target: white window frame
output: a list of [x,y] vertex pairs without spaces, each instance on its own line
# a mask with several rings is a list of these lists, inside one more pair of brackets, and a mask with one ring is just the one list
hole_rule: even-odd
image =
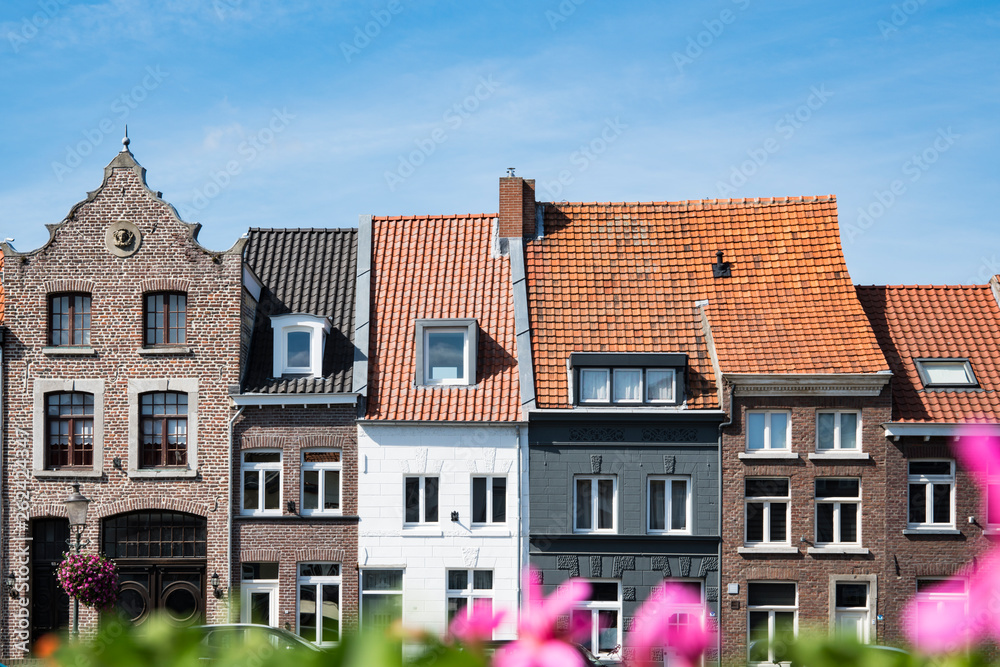
[[[342,515],[344,502],[343,491],[343,451],[338,448],[310,448],[302,450],[300,457],[300,512],[303,516],[324,515]],[[326,489],[326,471],[336,471],[340,473],[338,477],[339,483],[338,491],[339,505],[337,509],[327,510],[322,507]],[[305,497],[305,472],[318,471],[319,500],[321,507],[316,509],[306,508]],[[323,453],[340,453],[340,462],[305,462],[305,454],[314,452]]]
[[[329,318],[300,313],[292,313],[270,317],[274,343],[272,373],[273,377],[279,378],[285,375],[307,375],[318,377],[322,375],[322,367],[326,338],[331,329],[331,324]],[[290,366],[288,362],[287,335],[293,332],[305,332],[310,334],[310,363],[306,366]]]
[[[613,403],[620,404],[643,404],[645,396],[645,379],[643,369],[639,368],[625,367],[627,368],[614,368],[611,372],[611,398]],[[624,398],[620,398],[615,390],[616,384],[615,380],[619,373],[623,374],[628,373],[633,373],[638,374],[639,379],[638,390],[638,398],[632,399]]]
[[[445,614],[446,626],[450,624],[448,617],[450,600],[455,599],[465,599],[465,606],[459,613],[465,613],[467,618],[471,616],[473,608],[482,600],[489,600],[489,610],[493,610],[496,577],[494,570],[481,568],[472,569],[460,568],[447,568],[445,572]],[[453,589],[449,587],[450,573],[454,571],[466,572],[467,584],[464,589]],[[476,572],[489,572],[491,576],[491,585],[490,589],[474,588],[474,578]]]
[[[403,480],[402,498],[403,514],[403,526],[417,526],[436,525],[440,523],[442,511],[441,506],[441,487],[440,483],[441,479],[439,475],[404,475]],[[419,519],[415,522],[406,520],[407,503],[406,490],[406,483],[408,479],[419,479],[418,504],[418,509]],[[427,514],[426,499],[426,480],[430,478],[437,480],[437,520],[431,521],[426,519]]]
[[[914,583],[915,614],[919,615],[921,606],[935,602],[936,614],[942,614],[945,610],[945,605],[957,603],[961,603],[963,612],[968,619],[969,610],[969,582],[966,577],[950,576],[917,576]],[[963,590],[959,593],[942,591],[928,592],[919,590],[921,583],[932,586],[946,582],[960,582]],[[956,636],[956,644],[961,643]],[[914,617],[913,622],[919,622]]]
[[[907,459],[907,530],[927,530],[956,529],[956,486],[955,463],[954,459],[934,458]],[[933,523],[933,488],[935,484],[950,484],[949,505],[949,523]],[[925,488],[925,522],[911,522],[909,513],[910,507],[910,496],[911,486],[923,484]],[[930,475],[910,474],[910,465],[915,462],[950,462],[950,475]]]
[[[860,478],[852,477],[835,478],[831,477],[817,477],[814,481],[814,539],[817,547],[837,545],[852,546],[860,546],[862,541],[862,509],[861,505],[862,495]],[[858,482],[858,495],[854,497],[848,497],[828,496],[820,497],[816,495],[816,482],[822,479],[842,479]],[[846,542],[841,539],[841,531],[840,512],[843,505],[856,505],[856,541]],[[819,505],[833,505],[833,541],[827,542],[821,542],[819,536]]]
[[[344,631],[343,622],[343,567],[341,563],[325,561],[310,561],[296,563],[296,634],[310,642],[320,646],[333,646],[339,643]],[[328,586],[337,586],[338,634],[338,639],[331,641],[318,641],[317,637],[306,637],[302,635],[301,620],[301,589],[303,585],[316,585],[316,599],[317,605],[323,598],[323,589]],[[301,565],[338,565],[340,575],[301,575]],[[322,615],[319,609],[315,609],[317,633],[322,626]]]
[[244,578],[241,571],[240,597],[241,603],[241,623],[251,623],[250,604],[253,593],[263,592],[269,595],[269,625],[273,627],[279,627],[278,599],[279,589],[279,579],[262,579]]
[[[868,643],[870,639],[872,596],[872,582],[865,580],[856,580],[842,579],[831,582],[834,588],[832,592],[833,614],[833,622],[830,628],[830,634],[836,634],[839,629],[839,618],[844,615],[857,614],[865,615],[862,622],[863,636],[857,639],[863,643]],[[850,585],[864,585],[866,590],[866,604],[862,607],[837,606],[836,601],[837,597],[836,588],[841,584]]]
[[[643,392],[644,402],[650,404],[672,404],[676,402],[677,392],[677,368],[660,368],[652,367],[650,368],[645,368],[643,374]],[[648,373],[651,371],[669,373],[671,380],[670,398],[666,399],[653,399],[648,396],[649,384],[647,380]]]
[[[746,496],[744,487],[744,543],[745,547],[784,546],[790,546],[790,542],[792,529],[790,517],[791,499],[791,487],[790,478],[784,477],[753,477],[744,478],[744,482],[755,479],[781,480],[786,482],[788,486],[788,494],[784,496]],[[749,511],[747,506],[751,503],[763,503],[763,539],[759,541],[752,541],[748,540],[749,522]],[[772,503],[785,503],[785,538],[780,541],[772,540],[770,535],[771,527],[771,521]]]
[[[831,452],[835,451],[852,452],[858,452],[862,451],[862,416],[860,411],[854,410],[824,410],[816,412],[816,452]],[[845,414],[852,414],[856,416],[855,447],[851,448],[846,448],[842,446],[842,416]],[[821,415],[834,415],[834,424],[833,441],[829,447],[821,447],[819,421]]]
[[[796,582],[780,581],[751,581],[746,583],[748,599],[746,619],[747,661],[749,665],[789,665],[789,662],[774,663],[774,645],[776,629],[775,612],[793,612],[793,635],[797,637],[798,633],[798,601],[799,587]],[[749,600],[749,588],[755,584],[788,584],[794,586],[795,594],[795,605],[750,605]],[[751,612],[767,612],[769,616],[768,621],[768,660],[750,662],[750,616]]]
[[[273,516],[282,514],[282,501],[284,497],[284,473],[283,469],[284,457],[281,449],[266,448],[243,450],[240,454],[240,514],[246,516]],[[277,509],[263,509],[265,492],[264,475],[265,471],[279,471],[279,502]],[[259,482],[257,491],[258,497],[258,509],[254,510],[244,509],[244,496],[246,492],[246,477],[248,472],[259,472]],[[261,454],[264,453],[276,453],[280,456],[278,462],[260,462],[246,463],[245,454]]]
[[[595,579],[583,580],[593,584],[603,584],[614,583],[617,587],[617,601],[602,601],[584,600],[577,603],[573,606],[573,611],[589,611],[591,616],[591,645],[593,649],[592,654],[600,660],[620,659],[622,651],[622,634],[624,620],[622,598],[622,583],[617,580]],[[617,625],[617,636],[616,647],[613,651],[602,652],[598,650],[599,644],[599,634],[601,630],[599,620],[599,611],[613,611],[617,613],[618,620]]]
[[[425,386],[475,386],[478,374],[477,362],[478,332],[477,320],[470,318],[456,318],[454,319],[418,319],[415,323],[415,341],[416,345],[415,366],[415,384]],[[457,378],[443,378],[437,379],[430,377],[429,352],[429,333],[464,333],[464,375]]]
[[[572,478],[572,491],[573,503],[572,512],[573,532],[581,534],[599,533],[608,534],[617,534],[618,502],[617,476],[611,475],[577,475]],[[576,525],[577,507],[580,500],[577,496],[577,483],[581,480],[591,480],[590,498],[586,501],[590,503],[591,511],[592,526],[598,524],[599,499],[598,480],[609,480],[613,481],[612,494],[612,528],[581,528]]]
[[[621,366],[619,367],[581,367],[577,369],[576,377],[579,382],[577,403],[582,405],[586,404],[609,405],[671,405],[676,402],[677,390],[677,369],[669,368],[634,366]],[[669,373],[671,377],[671,386],[669,399],[650,399],[649,394],[649,386],[646,375],[651,371]],[[632,399],[620,398],[615,391],[615,376],[620,373],[639,373],[639,383],[638,398]],[[588,398],[583,397],[584,379],[584,374],[598,374],[603,376],[604,392],[608,399]]]
[[[647,500],[647,532],[651,534],[692,534],[692,508],[693,504],[691,476],[671,475],[652,475],[647,478],[646,496]],[[680,529],[672,528],[672,507],[673,497],[671,492],[673,481],[683,481],[685,485],[685,527]],[[665,505],[664,510],[664,528],[655,528],[651,527],[652,507],[652,482],[661,482],[665,483],[664,496]]]
[[[746,413],[746,425],[745,448],[746,452],[759,452],[776,451],[787,452],[791,451],[792,416],[790,411],[778,410],[748,410]],[[750,431],[750,415],[764,415],[763,448],[750,448],[750,442],[751,435]],[[784,443],[780,446],[772,446],[771,428],[772,415],[779,414],[786,416],[786,426]]]
[[[938,387],[947,388],[979,387],[979,383],[971,366],[970,360],[966,358],[919,358],[914,360],[917,371],[924,387],[929,388],[934,388]],[[965,382],[934,382],[930,376],[929,368],[936,365],[951,364],[963,364],[966,378]]]
[[[507,503],[510,486],[506,476],[502,475],[472,475],[470,481],[470,525],[474,527],[499,526],[506,525],[509,513]],[[487,520],[484,522],[478,522],[474,520],[475,516],[474,508],[476,499],[474,481],[477,479],[486,479],[486,492],[485,503]],[[505,481],[504,502],[504,514],[505,518],[503,522],[493,520],[494,500],[493,488],[496,479],[501,479]]]
[[[364,627],[365,598],[368,596],[397,596],[399,600],[399,605],[401,617],[404,607],[405,569],[397,567],[368,567],[370,568],[360,568],[358,576],[359,603],[358,618],[359,627],[364,631],[368,631],[377,628],[368,628]],[[400,577],[400,585],[398,589],[364,589],[364,575],[370,572],[390,572],[399,573]]]
[[[583,368],[579,370],[580,386],[580,396],[579,403],[584,404],[608,404],[612,402],[613,398],[611,382],[611,369],[605,368]],[[609,397],[605,400],[597,398],[585,399],[582,393],[584,385],[583,376],[586,373],[595,373],[603,375],[604,380],[605,394]]]

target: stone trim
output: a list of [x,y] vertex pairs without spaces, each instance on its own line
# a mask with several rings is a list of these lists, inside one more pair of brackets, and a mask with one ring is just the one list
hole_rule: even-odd
[[346,559],[346,550],[342,549],[318,548],[304,548],[295,550],[294,557],[295,562],[320,562],[325,561],[343,563]]
[[43,282],[43,289],[47,294],[64,293],[85,293],[92,294],[95,288],[94,281],[79,279],[58,279]]
[[240,563],[261,562],[280,562],[280,551],[276,549],[267,549],[259,548],[240,551],[239,558]]
[[177,498],[173,496],[151,495],[140,495],[110,503],[101,504],[91,508],[96,518],[103,518],[125,513],[143,510],[167,510],[187,513],[203,517],[207,517],[211,510],[203,504]]
[[190,281],[182,279],[165,277],[165,278],[146,279],[140,282],[140,290],[142,294],[158,292],[180,292],[187,293],[190,288]]
[[[128,474],[130,478],[153,477],[177,478],[184,477],[195,477],[198,472],[198,410],[199,382],[197,378],[167,378],[163,379],[128,379],[127,397],[128,411]],[[139,398],[142,393],[164,391],[176,391],[188,394],[187,437],[187,468],[165,468],[141,469],[139,437],[140,411]]]
[[[44,476],[89,477],[100,476],[103,472],[104,404],[105,381],[101,379],[77,379],[73,380],[55,379],[35,379],[33,385],[33,408],[32,463],[35,476]],[[93,433],[93,467],[86,470],[46,470],[45,418],[46,420],[45,395],[55,392],[80,392],[92,394],[94,398]]]

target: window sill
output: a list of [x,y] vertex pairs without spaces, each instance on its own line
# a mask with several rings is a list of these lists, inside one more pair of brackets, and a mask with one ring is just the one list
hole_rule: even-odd
[[313,519],[336,518],[340,518],[344,516],[341,511],[327,511],[323,512],[319,511],[300,511],[297,515],[303,518]]
[[139,348],[137,352],[141,356],[174,355],[189,355],[193,353],[193,348],[188,346],[164,346],[160,347],[147,347]]
[[99,478],[104,474],[102,470],[87,469],[69,470],[33,470],[32,472],[34,477],[39,479],[50,478]]
[[870,454],[862,452],[816,452],[809,453],[807,458],[811,460],[825,460],[829,461],[838,460],[870,460]]
[[768,451],[766,450],[761,452],[740,452],[737,457],[742,460],[767,459],[798,459],[800,458],[798,453],[788,451],[772,450]]
[[197,476],[197,470],[181,468],[153,468],[149,469],[128,469],[128,476],[131,478],[193,478]]
[[763,546],[745,547],[739,547],[736,553],[749,555],[766,554],[798,554],[800,550],[796,547],[776,545],[775,546],[761,545]]
[[919,528],[915,529],[905,529],[901,532],[905,535],[960,535],[962,534],[960,530],[948,528]]
[[417,526],[403,526],[401,533],[403,537],[443,537],[443,530],[440,528]]
[[457,383],[453,384],[435,384],[415,383],[415,388],[423,390],[454,389],[459,389],[470,390],[479,388],[478,384]]
[[473,525],[470,529],[470,537],[510,537],[512,533],[511,529],[484,525]]
[[829,546],[811,547],[806,548],[807,554],[816,555],[837,555],[841,554],[854,555],[870,555],[870,550],[866,548],[834,545]]
[[281,518],[283,515],[281,510],[271,510],[269,511],[241,511],[238,516],[245,518]]
[[48,356],[96,356],[97,352],[92,346],[51,346],[42,349],[42,354]]

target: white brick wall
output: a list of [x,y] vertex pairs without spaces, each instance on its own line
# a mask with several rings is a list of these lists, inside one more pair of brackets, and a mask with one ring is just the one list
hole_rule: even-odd
[[[359,563],[362,568],[403,568],[403,619],[405,626],[443,633],[446,629],[446,571],[450,569],[492,569],[494,574],[493,608],[508,610],[503,623],[494,635],[498,639],[515,637],[521,555],[519,537],[519,466],[516,428],[512,426],[455,426],[385,425],[368,422],[359,426]],[[471,488],[473,475],[507,476],[506,524],[470,528],[472,507]],[[404,527],[404,475],[437,475],[439,479],[439,523]],[[451,511],[459,511],[459,522],[451,522]]]

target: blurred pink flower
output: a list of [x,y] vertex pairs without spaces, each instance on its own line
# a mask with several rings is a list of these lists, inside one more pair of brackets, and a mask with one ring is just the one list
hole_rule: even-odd
[[449,633],[452,637],[467,643],[479,643],[493,639],[493,632],[499,625],[504,615],[503,611],[494,612],[490,606],[474,605],[469,614],[461,613],[457,614],[450,624]]
[[568,615],[575,605],[588,597],[590,593],[590,584],[573,579],[560,586],[549,598],[543,598],[540,585],[534,581],[533,571],[528,567],[523,574],[524,601],[518,626],[518,639],[502,648],[495,656],[493,664],[497,667],[584,667],[584,661],[579,651],[570,643],[576,633],[572,627],[562,631],[557,630],[558,618]]
[[637,664],[652,664],[650,655],[653,648],[663,648],[671,651],[683,665],[694,665],[712,641],[712,634],[705,626],[705,609],[699,596],[689,588],[675,583],[667,582],[657,587],[641,606],[636,616],[627,644],[636,649]]

